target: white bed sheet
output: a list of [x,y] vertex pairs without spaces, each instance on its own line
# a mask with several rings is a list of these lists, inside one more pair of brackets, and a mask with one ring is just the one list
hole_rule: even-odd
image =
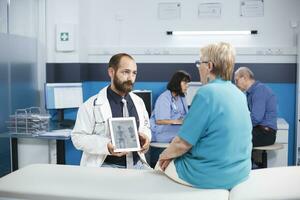
[[228,200],[229,194],[228,190],[214,190],[198,189],[178,184],[174,182],[160,172],[149,170],[133,170],[110,168],[97,168],[74,166],[44,164],[34,164],[18,170],[0,179],[0,199],[4,197],[27,199],[57,199],[97,199],[114,200],[118,199],[143,200],[151,199],[182,200]]
[[231,190],[230,195],[230,200],[293,200],[300,200],[300,166],[292,166],[290,167],[286,167],[270,168],[254,170],[251,171],[250,176],[248,180],[236,186]]

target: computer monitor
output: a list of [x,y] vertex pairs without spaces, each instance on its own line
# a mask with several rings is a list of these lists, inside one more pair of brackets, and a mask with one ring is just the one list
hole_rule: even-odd
[[202,85],[200,82],[191,82],[187,85],[189,85],[186,96],[186,98],[188,106],[190,106],[195,95],[198,90]]
[[143,99],[144,103],[146,107],[146,109],[150,118],[152,110],[152,91],[150,90],[134,90],[133,93],[134,93]]
[[57,119],[59,123],[59,127],[68,128],[74,127],[73,126],[75,122],[74,120],[68,120],[64,119],[64,109],[74,108],[78,108],[83,102],[83,96],[82,83],[46,83],[45,86],[45,95],[46,109],[56,109],[57,113]]
[[83,102],[83,98],[82,83],[46,83],[45,86],[45,94],[46,108],[49,109],[61,109],[74,108],[78,108]]

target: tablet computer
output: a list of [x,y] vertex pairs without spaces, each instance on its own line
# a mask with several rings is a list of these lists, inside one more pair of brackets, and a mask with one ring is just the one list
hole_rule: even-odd
[[141,149],[140,146],[139,138],[137,130],[136,122],[134,117],[121,117],[119,118],[110,118],[109,121],[109,128],[111,136],[113,146],[115,147],[114,152],[138,151]]

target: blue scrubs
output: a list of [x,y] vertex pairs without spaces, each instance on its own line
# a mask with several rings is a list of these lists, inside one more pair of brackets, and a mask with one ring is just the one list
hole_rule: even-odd
[[185,154],[175,160],[176,170],[180,178],[193,185],[200,188],[217,188],[230,189],[239,183],[247,179],[251,168],[252,126],[250,115],[247,105],[247,101],[245,95],[234,85],[230,81],[226,81],[219,79],[212,81],[198,90],[193,100],[191,107],[179,132],[178,136],[192,145],[192,148]]
[[155,104],[155,106],[150,119],[150,122],[152,134],[152,141],[161,142],[169,142],[176,136],[181,125],[158,125],[154,122],[157,120],[172,120],[176,119],[183,118],[186,116],[188,109],[186,99],[187,98],[178,96],[178,98],[176,98],[172,97],[171,91],[167,90],[161,94],[158,98]]

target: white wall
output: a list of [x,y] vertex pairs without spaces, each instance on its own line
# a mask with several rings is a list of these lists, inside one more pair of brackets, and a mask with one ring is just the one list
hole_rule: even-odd
[[[109,1],[101,0],[49,0],[46,5],[47,45],[47,62],[107,62],[110,55],[118,51],[125,51],[136,55],[138,61],[161,62],[183,62],[197,59],[200,47],[208,43],[220,41],[229,41],[238,48],[238,61],[258,62],[296,62],[296,34],[300,21],[300,0],[264,0],[264,17],[240,17],[240,0],[233,0],[229,1],[221,0],[212,1],[206,0],[175,1],[181,3],[181,18],[173,20],[158,20],[158,3],[163,2],[156,0],[113,0]],[[55,24],[71,23],[76,25],[76,51],[67,53],[55,51]],[[182,37],[168,36],[164,33],[168,30],[258,30],[259,35],[241,36],[230,36]],[[198,18],[198,4],[204,2],[222,2],[222,14],[220,18]],[[298,23],[298,27],[293,29],[290,24],[291,20]],[[173,1],[162,1],[166,2],[175,2]]]
[[[46,27],[47,49],[47,61],[50,62],[79,62],[79,54],[86,54],[84,50],[79,51],[79,47],[78,36],[80,34],[81,24],[79,21],[79,6],[80,0],[46,0]],[[56,52],[56,37],[55,39],[56,24],[66,24],[64,23],[71,24],[76,24],[76,36],[75,34],[76,40],[76,45],[77,51],[69,53],[64,53]],[[86,1],[87,4],[90,1]],[[82,0],[83,5],[84,0]]]

